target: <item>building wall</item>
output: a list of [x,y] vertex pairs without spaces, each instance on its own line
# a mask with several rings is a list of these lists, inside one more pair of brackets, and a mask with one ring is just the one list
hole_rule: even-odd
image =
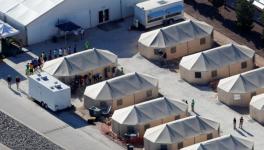
[[[115,76],[115,73],[112,72],[112,68],[117,66],[117,64],[108,64],[110,65],[102,66],[100,67],[90,71],[83,73],[82,73],[78,75],[82,76],[86,75],[91,74],[91,77],[96,74],[98,73],[102,75],[102,80],[104,80],[112,78]],[[58,78],[61,81],[67,84],[68,85],[72,83],[74,81],[75,77],[75,76],[64,77],[56,76],[54,77]],[[107,77],[109,78],[105,78],[105,68],[106,68],[109,67],[111,68],[109,73],[108,71],[107,73]],[[92,80],[92,83],[94,83],[96,82]]]
[[[187,117],[187,112],[182,112],[184,113],[169,116],[155,120],[153,120],[149,122],[143,123],[145,124],[135,125],[134,127],[138,133],[140,138],[143,138],[144,135],[146,130],[145,130],[144,126],[148,124],[150,125],[150,128],[153,127],[166,123],[170,122],[175,120],[175,116],[180,115],[180,117],[179,119]],[[126,133],[128,132],[127,129],[127,125],[120,124],[116,122],[116,121],[112,119],[112,124],[113,132],[117,134],[118,135],[122,136]]]
[[250,105],[250,117],[262,124],[264,124],[264,110],[261,110],[257,109],[254,107]]
[[[200,45],[200,39],[194,39],[187,42],[179,43],[177,43],[173,46],[165,49],[165,51],[167,55],[167,60],[170,60],[180,58],[187,55],[202,51],[211,48],[213,43],[213,38],[212,40],[211,35],[209,35],[204,38],[206,38],[206,42],[204,45]],[[155,55],[154,50],[156,48],[147,47],[142,44],[138,42],[138,50],[142,56],[146,57],[147,59],[154,60],[159,60],[161,57],[159,55]],[[176,53],[171,53],[171,49],[172,47],[176,47]]]
[[252,58],[248,60],[247,61],[247,67],[243,69],[241,67],[241,63],[243,62],[238,62],[233,64],[227,65],[217,69],[217,75],[216,77],[212,77],[212,71],[214,70],[205,71],[201,72],[201,78],[195,78],[195,72],[200,72],[198,71],[189,70],[180,65],[179,67],[181,78],[192,84],[207,84],[211,81],[228,77],[234,75],[251,70],[254,68],[254,63]]
[[[234,100],[234,94],[236,93],[230,93],[226,92],[219,88],[217,88],[218,96],[218,98],[219,100],[227,105],[231,106],[248,107],[252,97],[251,93],[247,93],[237,94],[240,95],[240,100]],[[256,90],[256,94],[258,94],[256,95],[264,93],[264,88],[260,88]]]
[[[187,138],[187,137],[182,141],[183,143],[183,147],[186,147],[200,142],[207,141],[207,135],[205,134],[199,134],[201,135],[194,136]],[[144,146],[145,150],[160,150],[161,144],[153,143],[149,141],[146,139],[144,139]],[[178,145],[178,143],[173,143],[169,144],[165,144],[168,145],[168,150],[179,150]],[[216,130],[213,130],[207,134],[211,133],[213,134],[213,138],[219,137],[218,131]]]
[[141,92],[134,93],[130,95],[124,95],[126,96],[119,98],[122,99],[122,103],[121,105],[117,105],[117,100],[119,99],[114,99],[110,101],[94,100],[84,95],[84,104],[86,108],[88,108],[92,106],[100,107],[100,102],[108,102],[106,103],[112,106],[112,111],[129,106],[142,102],[158,97],[158,87],[154,87],[148,90],[153,90],[152,91],[152,97],[148,97],[146,96],[146,92],[147,90],[139,91]]

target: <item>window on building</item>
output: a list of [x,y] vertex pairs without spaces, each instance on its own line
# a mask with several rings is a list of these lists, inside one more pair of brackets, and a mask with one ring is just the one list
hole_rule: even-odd
[[123,100],[122,99],[118,99],[120,100],[117,100],[117,106],[119,106],[123,104]]
[[241,66],[242,69],[247,68],[247,62],[243,62],[242,61]]
[[160,150],[168,150],[168,146],[165,144],[161,144],[160,146]]
[[171,49],[171,53],[176,53],[176,47],[172,47]]
[[157,55],[161,56],[165,51],[165,49],[154,49],[154,54]]
[[212,133],[208,133],[210,134],[207,134],[207,140],[209,140],[213,138],[213,134]]
[[215,70],[211,72],[211,76],[214,77],[218,76],[217,75],[217,71]]
[[206,39],[205,38],[201,38],[200,41],[200,45],[204,45],[206,43]]
[[184,148],[183,147],[183,142],[179,142],[181,143],[178,143],[178,149]]
[[146,93],[147,97],[152,97],[152,90],[148,90]]
[[256,92],[252,92],[251,94],[251,98],[252,97],[256,95]]
[[107,105],[107,103],[105,102],[100,102],[100,107],[106,107]]
[[167,145],[163,144],[160,145],[160,150],[168,150],[168,149]]
[[127,126],[127,130],[128,134],[131,134],[136,133],[134,126]]
[[145,124],[144,127],[145,132],[149,127],[150,129],[150,124]]
[[195,72],[195,78],[201,78],[202,77],[201,72]]
[[176,115],[178,116],[175,116],[175,120],[176,120],[180,119],[180,115]]

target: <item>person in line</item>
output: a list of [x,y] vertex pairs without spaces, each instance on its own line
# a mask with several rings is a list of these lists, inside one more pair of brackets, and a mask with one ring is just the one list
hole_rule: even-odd
[[9,87],[11,90],[11,86],[12,78],[9,74],[7,77],[8,88]]
[[243,126],[243,122],[244,120],[242,116],[241,115],[239,126],[239,128],[241,128],[242,130]]
[[55,59],[56,58],[58,57],[57,53],[57,49],[54,49],[53,54]]
[[234,118],[233,121],[233,128],[236,129],[236,118]]
[[19,89],[20,77],[16,76],[16,80],[15,78],[16,82],[17,89],[19,92]]
[[59,57],[62,57],[63,56],[63,52],[61,47],[59,50]]

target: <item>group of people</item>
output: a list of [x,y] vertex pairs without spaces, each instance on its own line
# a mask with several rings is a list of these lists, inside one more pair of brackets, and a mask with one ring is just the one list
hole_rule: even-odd
[[[11,90],[12,79],[13,78],[9,75],[8,74],[6,81],[7,79],[8,86]],[[17,90],[19,90],[19,86],[20,80],[21,80],[19,76],[16,76],[15,80],[16,84]]]
[[73,50],[70,45],[68,48],[64,48],[54,49],[53,51],[51,50],[50,49],[48,55],[43,51],[39,57],[37,58],[39,59],[34,59],[30,62],[26,64],[26,75],[29,76],[27,75],[32,75],[36,70],[41,69],[44,63],[45,62],[49,60],[50,60],[60,57],[64,56],[74,53],[78,52],[77,51],[76,45],[75,43]]
[[[243,124],[244,120],[242,116],[241,116],[239,120],[239,128],[243,129],[241,128],[243,128]],[[233,120],[233,125],[235,130],[236,128],[236,123],[237,121],[235,117]]]

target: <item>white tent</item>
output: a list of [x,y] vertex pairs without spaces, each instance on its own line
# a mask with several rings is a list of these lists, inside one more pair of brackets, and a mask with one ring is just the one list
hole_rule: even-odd
[[[0,0],[0,19],[8,23],[20,31],[22,33],[15,38],[22,40],[23,44],[29,45],[38,43],[43,41],[48,40],[55,36],[58,36],[58,30],[55,26],[60,22],[71,22],[83,28],[89,28],[94,27],[100,24],[115,20],[132,15],[133,8],[136,2],[141,0],[110,0],[112,1],[100,0],[95,1],[89,0]],[[100,13],[101,15],[97,15]]]
[[228,44],[218,47],[205,51],[190,55],[183,57],[180,63],[180,66],[184,67],[186,69],[194,71],[203,71],[216,70],[224,66],[225,66],[239,62],[248,61],[246,60],[253,59],[253,58],[255,54],[255,51],[245,46],[236,44]]
[[140,38],[139,38],[138,42],[147,47],[158,48],[165,48],[173,46],[177,44],[178,43],[182,43],[190,40],[197,39],[207,36],[212,34],[213,30],[213,27],[203,22],[191,20],[187,20],[167,27],[165,27],[152,31],[141,34]]
[[227,104],[227,105],[238,106],[248,106],[249,103],[252,97],[253,96],[257,94],[262,93],[264,92],[264,79],[263,81],[264,75],[264,68],[260,68],[253,70],[243,73],[236,75],[220,80],[220,81],[217,88],[219,100]]
[[180,150],[254,150],[254,144],[253,142],[241,137],[236,136],[232,135],[228,135],[224,136],[210,140],[203,142],[190,146],[186,147]]
[[8,16],[19,22],[22,25],[27,25],[29,24],[36,19],[47,12],[54,7],[55,7],[64,1],[65,0],[7,0],[9,1],[4,0],[0,0],[1,5],[0,6],[0,12],[3,13]]
[[127,128],[133,128],[133,132],[135,132],[140,136],[138,137],[143,137],[145,130],[148,128],[172,121],[176,119],[178,119],[183,118],[187,116],[188,106],[188,105],[184,103],[174,99],[170,99],[164,97],[160,98],[159,98],[131,106],[116,110],[113,115],[112,118],[112,129],[116,134],[120,136],[124,136],[127,133],[132,132]]
[[161,149],[165,147],[169,150],[177,150],[183,147],[184,147],[200,142],[217,137],[219,136],[220,126],[220,124],[212,120],[198,116],[193,116],[189,117],[174,121],[164,124],[151,128],[147,129],[147,130],[144,135],[144,146],[145,150],[157,150]]
[[19,33],[20,32],[8,24],[3,22],[0,20],[0,39],[3,38],[5,38],[13,36]]
[[170,116],[176,116],[182,114],[186,114],[188,110],[188,105],[178,100],[170,99],[164,97],[160,97],[162,98],[159,98],[141,103],[135,105],[120,109],[116,110],[113,115],[112,118],[114,121],[122,125],[136,125],[145,124],[154,120],[158,120]]
[[[90,86],[87,86],[84,93],[84,105],[88,108],[92,106],[96,106],[100,107],[101,103],[106,103],[111,106],[113,110],[121,108],[141,102],[142,102],[148,99],[156,98],[158,95],[158,80],[151,76],[145,74],[137,73],[130,73],[124,75],[107,80]],[[117,104],[117,100],[121,102],[121,104]]]
[[124,95],[129,95],[133,93],[158,86],[158,80],[149,75],[138,73],[134,72],[136,73],[131,73],[104,81],[90,86],[87,86],[85,90],[84,95],[85,95],[95,100],[103,100],[101,101],[117,99],[126,96]]
[[117,56],[114,54],[106,50],[96,49],[90,49],[88,50],[87,50],[76,53],[62,57],[52,60],[45,62],[42,69],[46,72],[57,77],[68,77],[77,75],[81,75],[88,72],[95,70],[99,68],[105,67],[109,66],[113,64],[117,65]]
[[254,96],[251,101],[250,104],[250,116],[254,119],[258,121],[259,123],[264,124],[264,94],[259,94],[261,95]]

